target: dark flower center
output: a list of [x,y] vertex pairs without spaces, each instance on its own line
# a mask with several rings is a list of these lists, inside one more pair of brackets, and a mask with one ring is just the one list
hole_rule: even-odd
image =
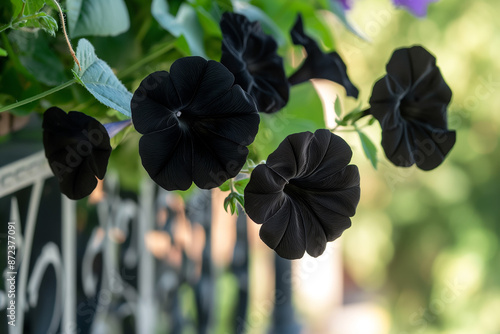
[[412,95],[407,95],[400,101],[399,108],[400,112],[403,119],[408,120],[418,120],[425,121],[425,115],[422,111],[422,107],[419,104],[419,98]]
[[290,197],[295,200],[299,200],[304,197],[304,192],[303,188],[296,186],[293,179],[290,180],[290,181],[286,183],[284,187],[283,192]]
[[192,120],[191,119],[188,115],[189,115],[189,113],[184,111],[185,110],[177,110],[179,111],[175,111],[173,114],[179,125],[180,129],[185,130],[189,130],[192,124]]

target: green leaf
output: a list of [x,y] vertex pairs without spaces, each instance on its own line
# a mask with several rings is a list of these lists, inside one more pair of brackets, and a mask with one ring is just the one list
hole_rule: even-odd
[[0,26],[7,25],[11,23],[14,18],[14,8],[13,4],[9,1],[4,1],[2,0],[2,3],[0,3]]
[[45,0],[26,0],[22,2],[24,2],[26,3],[23,15],[25,16],[32,15],[39,12],[43,7],[45,4]]
[[228,207],[230,204],[232,200],[231,194],[227,196],[224,200],[224,205],[223,203],[225,211],[228,212]]
[[8,55],[7,51],[5,49],[1,48],[0,49],[0,57],[4,57]]
[[129,117],[131,116],[130,104],[132,95],[115,75],[107,63],[97,57],[93,46],[87,39],[80,39],[77,49],[76,54],[81,66],[81,70],[75,65],[74,73],[77,80],[81,81],[89,92],[98,100],[105,105],[116,110]]
[[325,46],[328,50],[335,49],[335,40],[332,29],[328,25],[325,18],[323,18],[320,11],[316,11],[311,15],[303,15],[304,25],[311,34],[313,38]]
[[248,178],[244,179],[243,179],[236,182],[234,184],[235,189],[239,192],[237,193],[243,194],[244,192],[244,190],[250,179]]
[[[14,66],[6,66],[1,75],[0,76],[0,87],[2,87],[1,91],[3,103],[0,100],[0,105],[5,106],[9,105],[18,101],[21,101],[34,96],[42,92],[42,89],[37,81],[26,80],[25,76],[21,74],[18,68]],[[39,103],[39,101],[33,101],[35,102],[28,103],[14,109],[9,110],[10,113],[21,116],[28,115],[34,111]],[[20,65],[26,72],[29,76],[30,74],[20,63]]]
[[10,2],[12,3],[13,7],[13,13],[12,17],[15,18],[21,14],[21,12],[23,5],[23,1],[21,0],[11,0]]
[[167,0],[153,0],[151,7],[151,11],[153,16],[162,27],[176,37],[184,36],[190,49],[191,54],[201,56],[206,58],[203,39],[204,33],[203,29],[198,19],[196,10],[187,3],[182,3],[175,17],[169,11],[169,5]]
[[231,202],[230,200],[231,215],[235,215],[234,214],[236,211],[236,201],[235,203],[234,198],[232,198]]
[[[21,17],[19,17],[18,22],[13,24],[12,27],[14,29],[25,27],[36,28],[42,29],[54,37],[58,27],[57,21],[51,16],[46,13],[41,11],[45,4],[45,0],[26,0],[24,10]],[[17,19],[21,12],[23,1],[16,1],[12,0],[11,3],[14,9],[15,13],[13,19]],[[26,18],[31,17],[30,20]]]
[[225,211],[229,213],[228,208],[229,206],[231,215],[235,213],[239,216],[239,211],[237,207],[237,203],[241,203],[239,204],[244,208],[244,196],[234,192],[231,192],[224,200],[224,207]]
[[124,0],[67,0],[67,8],[68,26],[70,34],[73,37],[90,35],[95,36],[115,36],[127,31],[130,26],[130,20],[128,11]]
[[334,104],[334,109],[335,113],[339,119],[341,119],[342,109],[339,96],[337,94]]
[[233,6],[231,0],[217,0],[215,1],[219,8],[223,11],[233,11]]
[[377,169],[377,148],[366,134],[364,134],[361,130],[357,129],[356,130],[359,135],[364,152],[366,156],[370,161],[374,168]]
[[369,119],[368,124],[369,126],[373,125],[375,122],[376,120],[373,116]]
[[220,27],[218,21],[206,10],[202,7],[197,7],[196,10],[198,18],[204,32],[208,35],[217,37],[222,38],[222,35]]
[[177,51],[179,51],[182,55],[187,56],[191,55],[191,52],[187,41],[185,37],[183,36],[181,36],[176,39],[175,44]]
[[45,34],[14,30],[9,35],[9,39],[18,47],[17,55],[22,65],[40,82],[49,86],[55,86],[67,80],[63,64],[54,52],[52,46],[49,42],[49,38]]
[[264,30],[268,30],[271,35],[275,38],[279,46],[286,44],[286,38],[278,26],[274,22],[264,11],[259,8],[244,1],[237,0],[233,2],[234,12],[244,15],[251,21],[259,21],[264,29]]
[[55,37],[56,32],[58,29],[58,25],[57,20],[55,20],[52,16],[48,15],[47,15],[45,16],[44,16],[39,19],[40,27],[41,28],[45,31],[51,35]]
[[26,25],[30,27],[43,29],[45,31],[52,36],[55,37],[56,33],[58,29],[58,24],[56,20],[51,16],[45,13],[45,12],[41,12],[37,14],[41,15],[35,19],[31,19],[26,22]]
[[353,124],[363,113],[359,106],[344,116],[342,120],[348,122],[346,121],[354,120]]
[[227,180],[218,188],[222,191],[229,191],[230,189],[230,183],[232,179],[229,179]]
[[237,202],[241,205],[242,208],[244,208],[244,196],[240,194],[236,194],[235,198]]

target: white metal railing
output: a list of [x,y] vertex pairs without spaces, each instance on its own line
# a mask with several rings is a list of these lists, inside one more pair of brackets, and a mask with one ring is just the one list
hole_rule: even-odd
[[[143,235],[153,228],[155,216],[155,185],[149,180],[143,183],[138,202],[119,197],[117,177],[110,174],[107,178],[107,187],[112,190],[97,205],[99,223],[93,230],[85,247],[85,256],[81,264],[83,288],[87,300],[77,304],[77,251],[76,202],[61,196],[61,246],[50,241],[43,245],[42,250],[35,255],[32,249],[36,224],[43,224],[42,218],[37,219],[45,182],[53,176],[42,151],[0,168],[0,198],[10,198],[10,207],[9,220],[15,223],[16,265],[15,326],[8,326],[10,334],[23,334],[24,314],[37,306],[40,286],[48,267],[54,268],[57,281],[54,293],[55,302],[49,327],[47,333],[57,333],[71,334],[80,332],[77,321],[78,312],[84,314],[86,305],[92,312],[92,322],[89,332],[100,332],[107,326],[105,322],[112,300],[122,299],[126,301],[128,312],[142,321],[136,321],[136,333],[154,333],[155,317],[157,310],[154,288],[154,258],[145,248]],[[130,232],[126,237],[134,239],[126,253],[137,268],[137,288],[124,281],[119,265],[118,251],[121,245],[110,240],[111,231],[117,227]],[[16,192],[29,187],[31,187],[26,223],[21,225],[21,215]],[[97,253],[102,253],[103,269],[98,279],[91,267]],[[6,310],[10,302],[7,291],[0,290],[0,310]],[[11,272],[7,266],[2,270],[6,288],[7,273]],[[0,246],[7,248],[7,242],[1,242]],[[100,278],[100,290],[96,290]],[[30,262],[35,263],[30,271]],[[8,222],[1,222],[5,227]]]

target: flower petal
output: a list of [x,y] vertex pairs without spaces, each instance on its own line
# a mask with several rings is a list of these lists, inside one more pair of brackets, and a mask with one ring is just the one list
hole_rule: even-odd
[[232,87],[234,80],[234,75],[221,64],[212,60],[208,61],[201,57],[196,56],[181,58],[175,61],[170,68],[171,79],[181,101],[182,108],[188,108],[201,113],[205,105],[224,93]]
[[193,124],[193,131],[199,134],[216,134],[241,145],[248,145],[253,142],[257,132],[260,119],[259,115],[255,112],[256,108],[251,97],[246,93],[239,86],[235,85],[226,93],[206,106],[202,113],[198,114],[191,112],[199,120]]
[[260,230],[259,235],[264,242],[269,246],[274,244],[282,232],[281,238],[279,238],[279,242],[274,249],[279,256],[286,259],[299,259],[304,255],[306,247],[305,231],[301,214],[299,209],[295,203],[291,202],[289,205],[285,204],[276,214],[267,220],[265,224],[263,224]]
[[[320,179],[316,179],[316,183],[299,179],[292,180],[285,188],[285,194],[298,193],[302,194],[296,198],[303,199],[307,199],[315,211],[320,207],[325,208],[332,212],[345,216],[350,217],[354,216],[360,197],[360,180],[358,168],[352,164],[339,171],[327,178]],[[292,187],[296,189],[289,189]]]
[[193,151],[197,152],[193,167],[193,180],[198,187],[204,189],[211,189],[219,186],[227,180],[236,176],[244,165],[248,154],[248,149],[243,145],[236,144],[232,141],[222,137],[216,136],[199,136],[193,135]]
[[415,162],[420,169],[425,170],[432,170],[441,164],[446,156],[454,145],[456,140],[456,135],[455,131],[451,131],[432,128],[425,125],[420,125],[414,132],[414,144],[413,153]]
[[357,98],[359,93],[358,89],[353,85],[348,76],[346,66],[339,54],[335,52],[326,54],[322,52],[317,43],[304,32],[301,14],[299,14],[293,27],[290,33],[294,44],[304,46],[307,53],[307,57],[299,69],[287,79],[291,85],[299,84],[308,80],[316,78],[325,79],[338,83],[343,86],[346,90],[347,95]]
[[172,125],[175,121],[174,112],[182,107],[181,101],[171,80],[171,75],[165,71],[158,71],[149,75],[143,80],[138,88],[134,93],[131,102],[131,108],[133,123],[135,128],[139,133],[144,134],[156,131]]
[[239,85],[255,99],[259,111],[269,113],[276,112],[285,106],[289,98],[289,85],[285,73],[282,59],[277,53],[277,43],[272,37],[264,34],[258,22],[250,22],[244,15],[233,13],[223,13],[220,24],[223,35],[221,63],[225,65],[235,76],[235,83]]
[[71,199],[80,199],[89,195],[97,185],[97,178],[102,179],[106,172],[109,157],[111,152],[110,139],[104,126],[95,119],[80,112],[71,111],[67,114],[59,108],[51,107],[44,113],[43,124],[43,142],[47,159],[54,174],[58,179],[61,192]]
[[245,200],[245,210],[249,217],[258,224],[262,224],[269,218],[275,214],[283,205],[285,198],[283,191],[286,181],[281,177],[270,169],[267,165],[259,165],[254,170],[251,175],[250,181],[245,188],[244,192]]
[[171,127],[144,135],[140,140],[139,145],[139,151],[143,166],[154,181],[166,190],[186,190],[192,185],[192,167],[193,163],[192,150],[192,143],[189,135],[176,126]]

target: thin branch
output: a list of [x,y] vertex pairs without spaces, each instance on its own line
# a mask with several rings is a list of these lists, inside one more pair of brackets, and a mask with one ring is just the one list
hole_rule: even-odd
[[0,113],[6,111],[10,110],[37,100],[70,86],[76,82],[75,78],[70,80],[62,84],[51,89],[34,96],[31,97],[20,101],[0,108]]
[[69,50],[75,62],[78,66],[78,67],[81,72],[81,66],[71,45],[65,26],[65,21],[63,12],[59,4],[56,0],[52,0],[53,2],[57,7],[59,11],[63,33],[65,37]]

